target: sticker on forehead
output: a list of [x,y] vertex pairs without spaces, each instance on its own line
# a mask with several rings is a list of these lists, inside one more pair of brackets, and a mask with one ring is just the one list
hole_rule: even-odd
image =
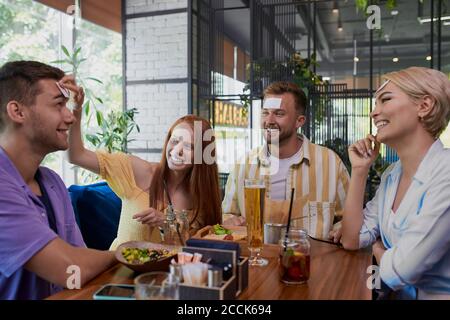
[[388,80],[386,81],[379,87],[375,93],[375,97],[390,81],[391,80]]
[[56,84],[58,88],[61,92],[65,98],[69,99],[70,95],[69,90],[63,87],[57,82],[56,83]]
[[268,109],[280,109],[281,107],[282,98],[268,98],[264,100],[263,108]]

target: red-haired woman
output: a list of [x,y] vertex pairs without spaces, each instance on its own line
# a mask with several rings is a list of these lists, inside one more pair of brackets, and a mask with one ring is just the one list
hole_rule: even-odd
[[78,108],[73,111],[77,120],[71,128],[69,139],[69,162],[96,173],[106,180],[111,188],[122,199],[122,209],[117,236],[110,248],[115,249],[121,243],[132,240],[157,242],[161,241],[158,227],[162,226],[165,219],[164,211],[167,207],[170,199],[175,210],[187,210],[191,234],[203,227],[221,222],[221,200],[218,179],[218,170],[215,158],[215,139],[210,124],[205,119],[192,115],[185,116],[177,120],[170,129],[166,138],[160,163],[149,162],[132,155],[121,153],[110,153],[102,151],[95,152],[85,149],[82,142],[80,125],[82,110]]

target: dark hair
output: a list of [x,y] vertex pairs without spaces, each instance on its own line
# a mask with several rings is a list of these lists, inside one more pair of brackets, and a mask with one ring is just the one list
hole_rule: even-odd
[[293,94],[295,100],[295,104],[296,110],[298,114],[305,115],[306,111],[307,98],[303,90],[299,86],[292,82],[283,81],[279,81],[270,84],[264,91],[264,96],[272,94],[273,95],[280,95],[285,93],[289,93]]
[[0,133],[5,127],[5,123],[6,107],[9,102],[14,100],[27,106],[34,105],[36,96],[40,93],[39,90],[38,81],[44,79],[54,79],[58,81],[64,76],[64,72],[60,69],[35,61],[15,61],[4,64],[0,69]]

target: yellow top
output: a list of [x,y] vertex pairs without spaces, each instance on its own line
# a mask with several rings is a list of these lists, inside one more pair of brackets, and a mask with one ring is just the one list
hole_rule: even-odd
[[161,243],[161,237],[158,229],[141,223],[132,218],[135,214],[149,208],[149,193],[141,189],[136,185],[132,168],[130,156],[119,152],[110,154],[104,151],[97,151],[96,153],[100,169],[100,174],[102,178],[106,180],[108,184],[111,188],[122,201],[122,207],[117,235],[116,239],[112,243],[110,249],[114,250],[122,243],[129,241],[147,241]]

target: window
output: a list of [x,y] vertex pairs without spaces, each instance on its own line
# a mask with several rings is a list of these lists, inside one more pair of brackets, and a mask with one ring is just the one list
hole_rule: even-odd
[[[103,103],[97,105],[98,110],[102,111],[104,114],[111,110],[120,110],[122,106],[122,36],[118,33],[84,20],[76,24],[76,36],[73,42],[73,18],[69,15],[32,0],[0,0],[0,66],[9,61],[20,60],[34,60],[53,65],[52,61],[64,59],[64,55],[61,49],[63,45],[71,51],[73,47],[82,47],[81,55],[88,60],[80,66],[79,75],[92,77],[102,80],[103,84],[89,81],[89,88],[98,96],[102,98]],[[56,171],[63,179],[67,186],[76,183],[89,181],[70,165],[65,158],[65,152],[57,152],[49,155],[44,161],[45,165]],[[89,133],[96,133],[95,121],[91,121]],[[68,66],[56,65],[66,71]]]

